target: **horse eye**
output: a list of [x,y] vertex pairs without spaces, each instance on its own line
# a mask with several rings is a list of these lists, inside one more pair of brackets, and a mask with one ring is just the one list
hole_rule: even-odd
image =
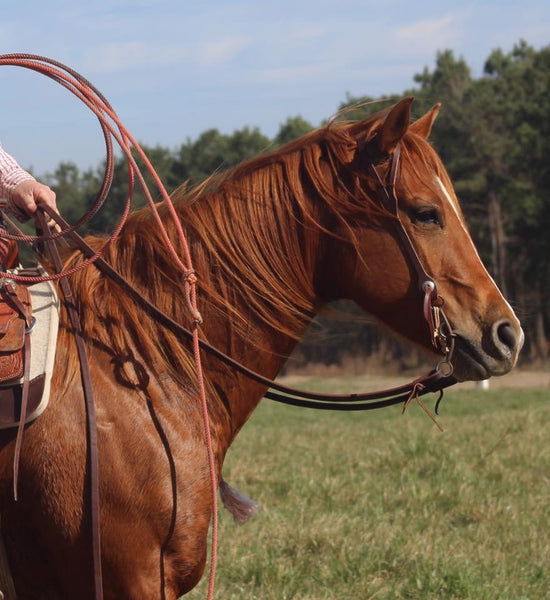
[[412,216],[413,223],[414,222],[421,225],[441,225],[441,220],[439,212],[437,209],[430,207],[416,209],[413,213]]

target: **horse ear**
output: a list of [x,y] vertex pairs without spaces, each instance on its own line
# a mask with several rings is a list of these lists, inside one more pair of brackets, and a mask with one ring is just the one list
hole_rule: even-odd
[[428,139],[434,122],[436,118],[441,107],[441,103],[437,103],[431,110],[415,122],[410,125],[410,130],[416,134],[426,139]]
[[384,155],[391,154],[408,129],[410,124],[410,118],[411,106],[413,99],[411,96],[402,100],[392,108],[381,125],[377,133],[376,139],[379,152]]

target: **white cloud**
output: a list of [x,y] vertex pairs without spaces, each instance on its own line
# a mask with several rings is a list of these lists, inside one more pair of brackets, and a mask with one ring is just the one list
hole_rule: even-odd
[[[401,26],[394,30],[392,36],[398,44],[407,48],[408,52],[419,53],[433,52],[439,49],[451,47],[457,43],[461,38],[461,20],[451,13],[438,18],[420,20],[412,23]],[[399,48],[400,53],[405,48]]]
[[228,62],[241,52],[251,45],[252,41],[252,37],[239,35],[241,36],[231,36],[203,44],[200,48],[197,57],[199,62],[209,66],[222,64]]
[[155,44],[151,45],[138,41],[131,41],[122,43],[108,44],[101,46],[85,56],[84,63],[86,68],[96,72],[110,72],[128,69],[156,66],[156,67],[170,65],[188,59],[190,54],[185,47],[177,45]]
[[335,65],[327,63],[320,63],[300,66],[296,66],[275,68],[265,70],[260,73],[260,80],[272,84],[293,83],[291,84],[316,81],[334,71]]

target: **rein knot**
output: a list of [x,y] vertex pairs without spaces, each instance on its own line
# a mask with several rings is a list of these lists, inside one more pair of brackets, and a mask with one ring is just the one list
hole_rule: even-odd
[[198,282],[198,278],[197,278],[195,269],[191,268],[187,270],[182,274],[182,279],[184,283],[190,285],[194,285]]
[[[442,427],[436,418],[428,409],[420,399],[419,394],[426,387],[421,381],[416,381],[414,384],[410,394],[403,404],[402,414],[406,409],[409,405],[413,399],[414,399],[426,414],[434,423],[440,431],[444,431]],[[436,410],[436,414],[439,407],[439,404],[442,397],[442,393],[437,401]]]
[[203,322],[202,316],[196,306],[194,289],[198,281],[195,269],[191,268],[183,272],[182,278],[185,288],[185,295],[188,307],[192,315],[195,326],[201,325]]
[[412,389],[408,397],[403,404],[402,412],[403,414],[413,399],[415,399],[418,401],[419,396],[419,392],[420,392],[426,387],[419,381],[415,381]]

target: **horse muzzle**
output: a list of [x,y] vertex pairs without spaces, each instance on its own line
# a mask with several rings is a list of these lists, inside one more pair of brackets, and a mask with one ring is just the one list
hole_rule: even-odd
[[455,331],[455,344],[453,364],[454,368],[453,374],[460,380],[482,380],[494,376],[501,376],[506,374],[516,365],[520,351],[524,342],[524,334],[519,322],[504,318],[496,321],[483,331],[479,337],[466,334],[465,332]]

